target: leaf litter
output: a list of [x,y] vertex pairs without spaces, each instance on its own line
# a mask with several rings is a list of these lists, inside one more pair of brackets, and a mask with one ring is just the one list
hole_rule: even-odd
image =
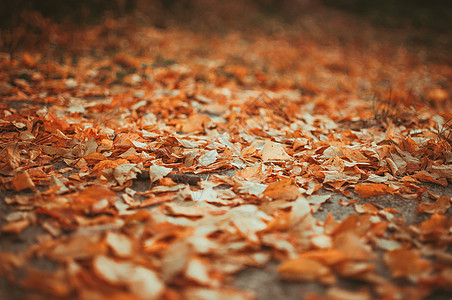
[[[326,49],[315,39],[302,32],[277,35],[257,34],[254,39],[238,33],[215,39],[176,29],[162,31],[152,27],[144,27],[131,35],[150,36],[175,63],[165,67],[156,67],[152,58],[120,52],[108,60],[87,56],[73,68],[42,59],[39,53],[24,51],[15,61],[0,55],[0,90],[3,100],[0,106],[0,178],[5,204],[15,212],[3,217],[1,235],[19,235],[30,227],[42,227],[44,232],[22,253],[0,252],[0,273],[13,284],[47,297],[82,299],[215,299],[255,299],[254,292],[233,287],[231,281],[237,273],[249,266],[262,267],[270,261],[279,262],[277,270],[283,280],[320,283],[327,286],[326,299],[403,299],[415,294],[422,298],[441,290],[449,292],[452,280],[450,195],[436,195],[421,183],[426,182],[448,187],[452,180],[451,135],[434,133],[436,128],[450,118],[450,91],[424,82],[437,82],[436,74],[450,73],[450,66],[431,65],[427,72],[411,53],[385,53],[413,65],[403,71],[406,78],[394,81],[391,94],[406,111],[374,115],[382,124],[371,123],[372,110],[356,88],[382,79],[365,75],[377,64],[389,69],[392,64],[381,59],[383,48],[368,49],[367,60],[360,63],[348,60],[358,49]],[[425,218],[421,223],[407,224],[396,209],[379,205],[379,195],[412,200]],[[356,213],[340,219],[329,214],[323,221],[315,215],[329,201],[335,201],[331,193],[341,193],[340,206],[353,206]],[[45,258],[57,262],[57,269],[49,274],[27,267],[24,279],[15,274],[33,258]],[[355,291],[345,290],[336,285],[342,277],[367,283],[366,289]],[[137,38],[131,49],[139,54],[146,42]],[[380,259],[391,273],[388,278],[376,266]],[[192,59],[198,47],[204,47],[205,57]],[[170,40],[178,40],[188,51],[181,53]],[[104,25],[100,25],[85,33],[93,36]],[[430,81],[415,79],[423,71]],[[88,37],[80,43],[101,43]],[[233,55],[245,58],[241,64],[234,61]],[[418,112],[405,119],[412,107]],[[31,80],[20,81],[26,73]],[[339,74],[341,67],[350,71]]]

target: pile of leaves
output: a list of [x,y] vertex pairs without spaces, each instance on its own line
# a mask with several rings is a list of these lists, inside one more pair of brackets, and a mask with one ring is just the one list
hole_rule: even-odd
[[[40,299],[255,299],[254,291],[233,288],[234,275],[248,266],[260,267],[277,260],[280,277],[287,280],[320,283],[328,287],[326,296],[359,299],[420,299],[438,291],[450,292],[452,276],[450,195],[435,193],[425,183],[447,187],[452,180],[451,127],[450,66],[429,64],[402,46],[397,47],[383,39],[375,41],[370,27],[352,27],[345,36],[333,36],[330,29],[317,28],[308,17],[297,26],[247,35],[234,32],[221,36],[205,36],[177,28],[164,30],[143,26],[130,30],[130,26],[114,20],[77,32],[65,33],[80,38],[77,48],[84,53],[71,61],[75,52],[61,53],[63,60],[52,60],[46,52],[23,51],[12,61],[7,53],[0,56],[0,177],[4,206],[0,241],[39,228],[38,233],[24,251],[9,251],[0,246],[0,275]],[[414,202],[423,220],[410,224],[404,220],[402,211],[378,202],[382,196]],[[317,217],[324,204],[341,194],[340,205],[355,207],[353,215]],[[343,290],[336,285],[343,277],[366,283],[366,288],[356,291]],[[88,47],[107,47],[117,45],[110,55],[89,54]],[[51,261],[54,267],[47,271],[31,266],[34,259]],[[333,19],[340,28],[351,26],[346,19]],[[314,300],[324,295],[311,295]]]

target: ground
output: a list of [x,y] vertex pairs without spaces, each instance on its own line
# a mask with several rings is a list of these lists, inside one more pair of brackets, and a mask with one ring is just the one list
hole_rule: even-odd
[[411,23],[382,24],[366,15],[358,15],[311,1],[298,1],[296,6],[260,6],[255,1],[233,2],[230,6],[215,2],[190,2],[190,7],[170,14],[165,9],[146,11],[144,6],[129,16],[106,16],[102,22],[77,26],[72,22],[57,24],[36,11],[21,13],[22,22],[3,32],[0,57],[0,233],[0,299],[403,299],[450,299],[452,279],[451,228],[452,137],[450,27],[415,27]]

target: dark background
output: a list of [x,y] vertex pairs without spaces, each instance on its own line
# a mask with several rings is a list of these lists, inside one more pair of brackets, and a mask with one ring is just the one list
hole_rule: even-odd
[[[73,22],[81,24],[88,24],[97,22],[105,17],[119,17],[132,14],[137,11],[150,15],[150,21],[159,26],[166,26],[172,22],[188,22],[196,18],[202,18],[204,12],[217,14],[220,19],[224,17],[227,9],[221,0],[67,0],[63,1],[57,0],[9,0],[0,2],[0,26],[4,28],[14,25],[20,21],[22,12],[31,10],[39,12],[45,17],[55,22]],[[235,7],[240,3],[245,7],[255,12],[289,21],[295,18],[308,5],[321,4],[346,10],[369,18],[377,24],[385,26],[394,26],[409,25],[429,28],[435,30],[447,30],[451,28],[452,22],[452,0],[386,0],[374,1],[352,0],[250,0],[235,1],[226,1]],[[223,11],[216,11],[215,6]],[[161,19],[165,19],[164,23]]]

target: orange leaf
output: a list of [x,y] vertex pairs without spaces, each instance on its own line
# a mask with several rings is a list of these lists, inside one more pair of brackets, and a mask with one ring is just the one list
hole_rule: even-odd
[[210,117],[208,115],[200,114],[193,114],[182,124],[180,125],[178,129],[184,133],[192,133],[199,132],[203,131],[205,126],[211,121]]
[[379,210],[377,210],[379,209],[370,203],[365,203],[363,204],[355,204],[355,209],[357,213],[363,214],[367,213],[368,214],[377,214]]
[[28,173],[29,172],[24,172],[15,175],[12,183],[16,191],[20,191],[28,188],[33,189],[35,188],[35,186]]
[[22,219],[17,221],[11,222],[5,225],[1,228],[1,232],[8,233],[12,233],[17,234],[21,232],[27,228],[30,224],[30,221],[26,219]]
[[356,185],[354,191],[362,197],[364,198],[369,197],[380,195],[392,194],[394,193],[394,189],[384,184],[380,183],[362,183]]
[[385,253],[384,258],[385,262],[391,270],[394,278],[405,277],[413,279],[417,279],[418,276],[427,270],[429,266],[429,262],[420,258],[420,254],[415,250],[403,249],[395,249]]
[[358,199],[354,199],[347,201],[345,201],[345,200],[341,198],[340,200],[339,198],[339,204],[343,206],[348,206],[355,203],[359,202],[359,200]]
[[341,150],[345,157],[352,161],[353,162],[364,163],[368,163],[369,161],[369,159],[365,156],[364,156],[360,150],[346,147],[341,147]]
[[111,190],[104,186],[100,185],[94,185],[90,187],[89,187],[81,192],[79,194],[74,201],[76,203],[93,203],[106,199],[109,203],[117,198],[117,194],[111,191]]
[[423,240],[428,241],[438,241],[439,237],[448,235],[450,231],[450,227],[452,227],[452,219],[448,216],[442,215],[444,214],[434,213],[430,218],[420,224],[420,228]]
[[93,164],[99,162],[97,161],[102,161],[106,159],[106,157],[100,153],[94,152],[95,153],[91,153],[84,157],[84,158],[89,164]]
[[126,164],[130,162],[129,161],[125,159],[117,159],[113,161],[109,160],[104,160],[97,163],[93,168],[93,170],[96,170],[100,172],[100,171],[111,168],[114,168],[122,164]]
[[265,163],[266,162],[274,160],[287,160],[291,159],[291,156],[290,156],[286,153],[282,144],[277,143],[269,141],[266,141],[262,150],[262,159]]
[[291,179],[285,179],[280,181],[269,184],[265,190],[264,190],[263,194],[275,200],[294,200],[301,196],[301,194],[298,188],[293,182]]
[[300,256],[294,259],[287,260],[278,266],[278,271],[283,278],[288,280],[301,281],[316,281],[318,280],[326,284],[334,284],[336,281],[336,279],[329,268],[318,261]]
[[370,300],[371,296],[368,290],[366,289],[358,291],[351,291],[343,289],[336,287],[330,287],[327,292],[327,296],[326,296],[328,300]]
[[439,197],[436,202],[431,203],[423,202],[419,204],[417,208],[419,212],[430,213],[445,213],[448,209],[450,206],[451,199],[447,196],[442,196],[444,197]]
[[336,249],[322,249],[318,250],[313,250],[302,253],[300,256],[309,259],[313,259],[317,261],[319,261],[328,266],[331,266],[344,261],[348,259],[348,256],[344,253],[343,252]]
[[448,184],[447,179],[443,177],[439,177],[438,175],[432,174],[424,170],[422,170],[415,174],[411,176],[411,177],[415,178],[424,182],[430,182],[438,184],[443,186],[447,186]]

